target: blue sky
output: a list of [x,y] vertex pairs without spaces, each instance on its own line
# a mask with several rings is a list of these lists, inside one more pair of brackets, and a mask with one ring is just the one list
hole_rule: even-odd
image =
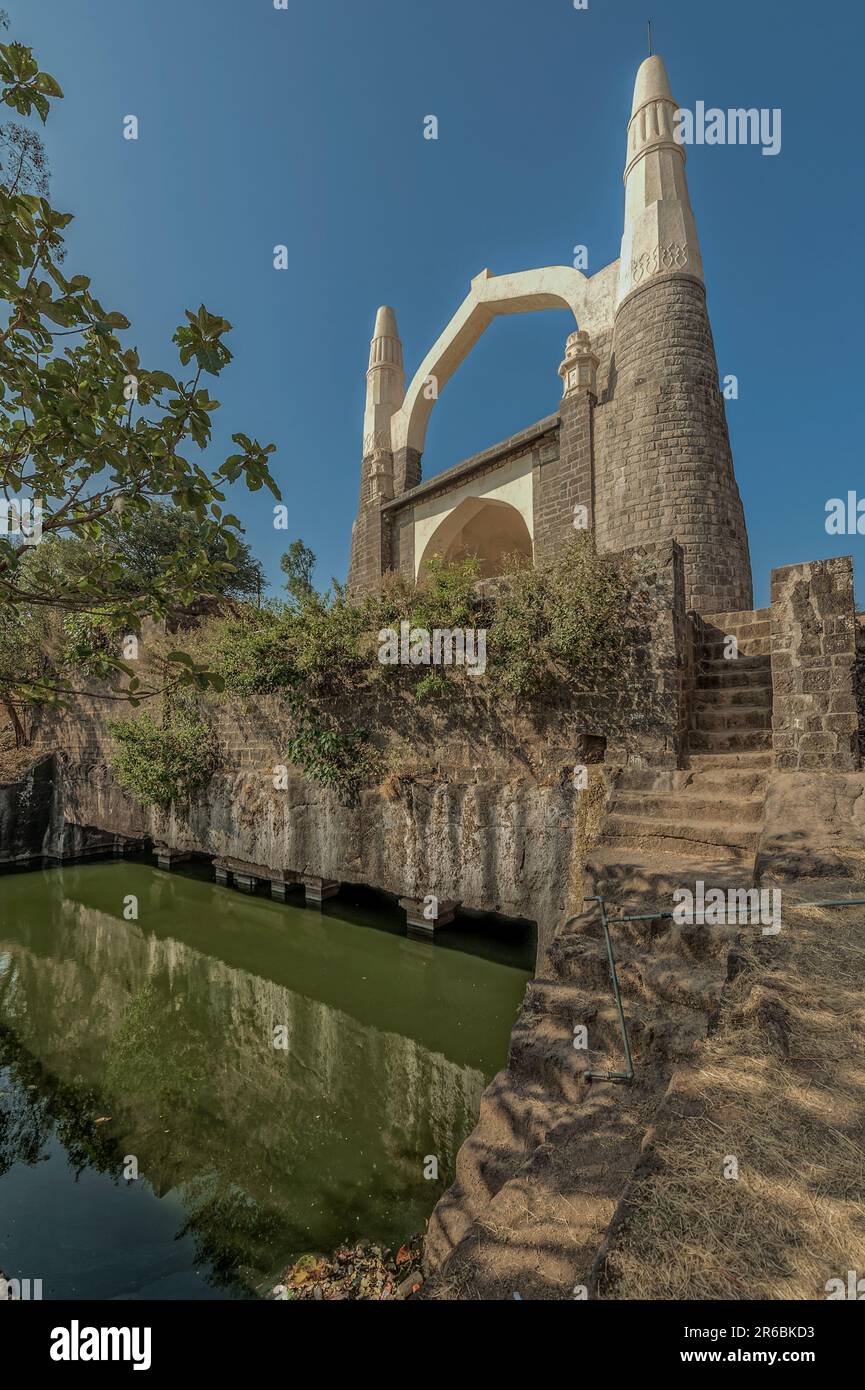
[[[648,13],[679,104],[782,108],[783,148],[775,159],[743,146],[690,149],[687,174],[701,240],[719,367],[739,377],[740,399],[727,405],[737,474],[749,524],[757,603],[766,603],[771,567],[852,551],[863,569],[865,537],[829,537],[824,527],[826,499],[865,489],[860,430],[863,190],[860,110],[863,7],[852,0],[716,0],[592,0],[583,12],[566,0],[290,0],[287,12],[257,0],[8,0],[13,36],[30,45],[66,92],[46,127],[54,205],[77,215],[69,234],[68,273],[88,273],[103,304],[126,312],[145,362],[173,372],[177,362],[169,339],[185,308],[204,304],[232,321],[235,361],[220,380],[214,464],[228,451],[232,429],[277,444],[274,469],[290,511],[289,533],[272,530],[272,498],[236,489],[231,502],[275,585],[286,541],[300,535],[318,555],[317,581],[345,575],[359,479],[365,370],[376,306],[396,307],[409,377],[484,266],[497,273],[571,261],[575,243],[588,246],[590,273],[619,256],[625,134],[635,71],[645,54]],[[556,369],[572,322],[563,311],[498,319],[442,393],[429,425],[423,472],[428,477],[554,410],[561,392]],[[273,246],[288,246],[290,269],[273,270]],[[139,141],[122,139],[127,114],[140,118]],[[422,139],[427,114],[439,117],[439,140]]]

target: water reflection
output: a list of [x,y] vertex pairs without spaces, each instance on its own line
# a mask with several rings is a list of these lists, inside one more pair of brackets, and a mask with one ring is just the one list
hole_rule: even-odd
[[[455,1152],[475,1121],[482,1087],[504,1060],[507,1036],[528,976],[530,942],[469,939],[465,927],[451,934],[457,949],[408,941],[382,909],[334,907],[324,913],[244,896],[189,876],[162,873],[146,865],[119,861],[0,878],[0,1245],[0,1268],[44,1279],[45,1297],[233,1296],[255,1287],[293,1255],[361,1236],[392,1243],[419,1229],[452,1174]],[[438,1182],[423,1179],[424,1158],[438,1159]]]

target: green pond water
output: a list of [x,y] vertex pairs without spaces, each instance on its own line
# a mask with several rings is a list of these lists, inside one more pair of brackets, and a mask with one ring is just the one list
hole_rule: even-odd
[[[232,1298],[267,1289],[293,1257],[362,1238],[393,1245],[419,1231],[453,1176],[456,1151],[476,1121],[482,1089],[506,1059],[508,1035],[534,961],[534,933],[530,928],[460,921],[440,932],[435,945],[406,938],[400,912],[381,902],[335,899],[319,912],[214,885],[207,865],[169,874],[128,858],[0,876],[0,1267],[8,1277],[42,1279],[43,1298]],[[423,1175],[429,1156],[438,1160],[438,1179]]]

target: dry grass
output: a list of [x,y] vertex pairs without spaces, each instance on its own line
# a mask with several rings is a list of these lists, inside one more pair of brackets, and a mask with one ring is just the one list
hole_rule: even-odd
[[[826,1282],[853,1269],[865,1273],[865,909],[794,907],[786,900],[782,935],[754,946],[748,953],[749,966],[730,987],[719,1029],[702,1048],[698,1065],[685,1077],[683,1093],[696,1113],[660,1122],[657,1151],[661,1169],[636,1185],[634,1213],[613,1244],[599,1296],[618,1299],[824,1299]],[[738,1159],[739,1177],[724,1178],[727,1156]]]

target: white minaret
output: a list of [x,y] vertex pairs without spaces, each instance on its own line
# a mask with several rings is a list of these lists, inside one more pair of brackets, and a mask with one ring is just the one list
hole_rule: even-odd
[[399,337],[394,309],[382,305],[377,312],[373,337],[370,345],[364,425],[363,453],[364,459],[376,451],[391,451],[390,421],[393,414],[403,403],[405,392],[402,343]]
[[658,55],[647,58],[638,69],[628,133],[625,175],[625,211],[617,303],[656,274],[681,273],[703,281],[703,269],[695,222],[690,204],[685,171],[685,148],[674,139],[677,104],[672,96],[663,60]]

